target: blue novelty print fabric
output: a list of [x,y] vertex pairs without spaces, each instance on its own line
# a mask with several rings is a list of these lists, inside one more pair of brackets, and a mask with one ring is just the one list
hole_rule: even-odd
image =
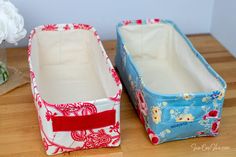
[[[226,87],[226,83],[209,65],[192,45],[186,37],[177,27],[173,22],[167,20],[151,19],[146,20],[124,21],[117,25],[117,52],[115,60],[115,63],[121,78],[127,90],[139,117],[147,132],[150,139],[153,144],[159,144],[164,142],[189,138],[203,136],[214,136],[218,134],[219,126],[221,118],[223,104]],[[124,39],[119,31],[120,27],[128,25],[144,25],[147,24],[164,23],[171,25],[181,36],[189,46],[194,54],[198,58],[208,71],[212,75],[219,81],[222,86],[221,89],[208,92],[186,93],[166,94],[161,94],[157,92],[150,91],[145,85],[131,56],[127,51]]]

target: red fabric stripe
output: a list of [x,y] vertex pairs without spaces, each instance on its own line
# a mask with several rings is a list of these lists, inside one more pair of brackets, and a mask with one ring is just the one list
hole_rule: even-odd
[[68,117],[64,116],[53,116],[52,119],[52,124],[53,130],[54,132],[61,131],[67,131],[86,130],[91,129],[100,128],[115,124],[115,115],[116,111],[114,110],[109,110],[107,111],[106,111],[94,114],[93,115],[79,116]]

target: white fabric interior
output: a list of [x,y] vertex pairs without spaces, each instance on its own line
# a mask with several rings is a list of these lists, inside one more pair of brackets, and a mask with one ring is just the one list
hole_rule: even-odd
[[169,24],[160,23],[156,24],[136,25],[129,25],[120,27],[119,30],[124,41],[126,46],[126,48],[131,55],[138,69],[142,76],[144,83],[148,88],[160,93],[165,94],[170,94],[190,92],[206,92],[221,88],[221,85],[199,60],[194,54],[191,49],[185,41],[177,31]]
[[106,64],[106,61],[102,54],[102,50],[97,41],[97,40],[92,31],[82,30],[68,30],[66,31],[38,31],[32,39],[32,49],[31,56],[33,69],[36,75],[36,80],[40,94],[47,102],[60,104],[61,103],[72,103],[80,101],[89,101],[116,95],[117,87],[112,77],[108,72],[108,68]]

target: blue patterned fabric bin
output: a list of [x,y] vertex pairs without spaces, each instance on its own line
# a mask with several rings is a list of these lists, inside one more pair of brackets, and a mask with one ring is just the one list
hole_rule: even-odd
[[210,66],[186,37],[173,22],[167,20],[151,19],[146,20],[129,20],[121,22],[117,25],[117,52],[115,62],[121,78],[126,88],[141,121],[144,125],[150,139],[153,144],[159,144],[164,142],[189,138],[203,136],[214,136],[218,134],[219,126],[221,118],[223,102],[226,89],[226,83]]

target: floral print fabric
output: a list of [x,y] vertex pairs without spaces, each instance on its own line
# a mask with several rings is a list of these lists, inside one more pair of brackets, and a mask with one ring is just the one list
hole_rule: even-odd
[[[31,86],[36,108],[38,113],[38,116],[40,131],[45,149],[47,154],[52,155],[72,151],[86,149],[106,147],[115,147],[120,145],[120,100],[122,89],[121,83],[119,78],[110,61],[103,47],[100,39],[95,29],[91,26],[84,24],[51,24],[47,25],[40,26],[32,30],[29,41],[28,48],[28,58],[30,69]],[[35,67],[32,67],[32,57],[33,49],[32,41],[36,34],[42,31],[60,31],[62,32],[70,30],[82,30],[83,30],[92,32],[99,45],[102,50],[103,58],[105,65],[104,69],[114,81],[114,83],[118,88],[113,92],[117,93],[113,96],[97,100],[82,102],[77,102],[65,104],[55,104],[49,103],[42,98],[38,90],[38,86],[36,82],[36,74],[34,70]],[[103,112],[109,110],[115,111],[115,124],[99,128],[89,129],[85,130],[67,131],[53,131],[53,117],[56,116],[68,117],[81,116],[87,116]]]
[[[221,82],[223,89],[216,90],[208,93],[178,93],[174,95],[161,95],[151,92],[146,88],[138,71],[134,65],[132,60],[127,50],[121,34],[118,32],[119,27],[130,25],[155,24],[160,22],[175,25],[171,22],[157,19],[148,19],[146,20],[133,20],[135,21],[127,20],[122,22],[117,25],[117,52],[115,62],[121,78],[122,79],[130,97],[145,128],[152,143],[157,144],[169,141],[177,140],[200,136],[214,136],[218,134],[221,117],[222,109],[226,87],[225,81],[209,67],[209,65],[204,62],[200,56],[199,52],[194,52],[198,58],[215,78]],[[179,32],[184,39],[186,37],[180,32]]]

